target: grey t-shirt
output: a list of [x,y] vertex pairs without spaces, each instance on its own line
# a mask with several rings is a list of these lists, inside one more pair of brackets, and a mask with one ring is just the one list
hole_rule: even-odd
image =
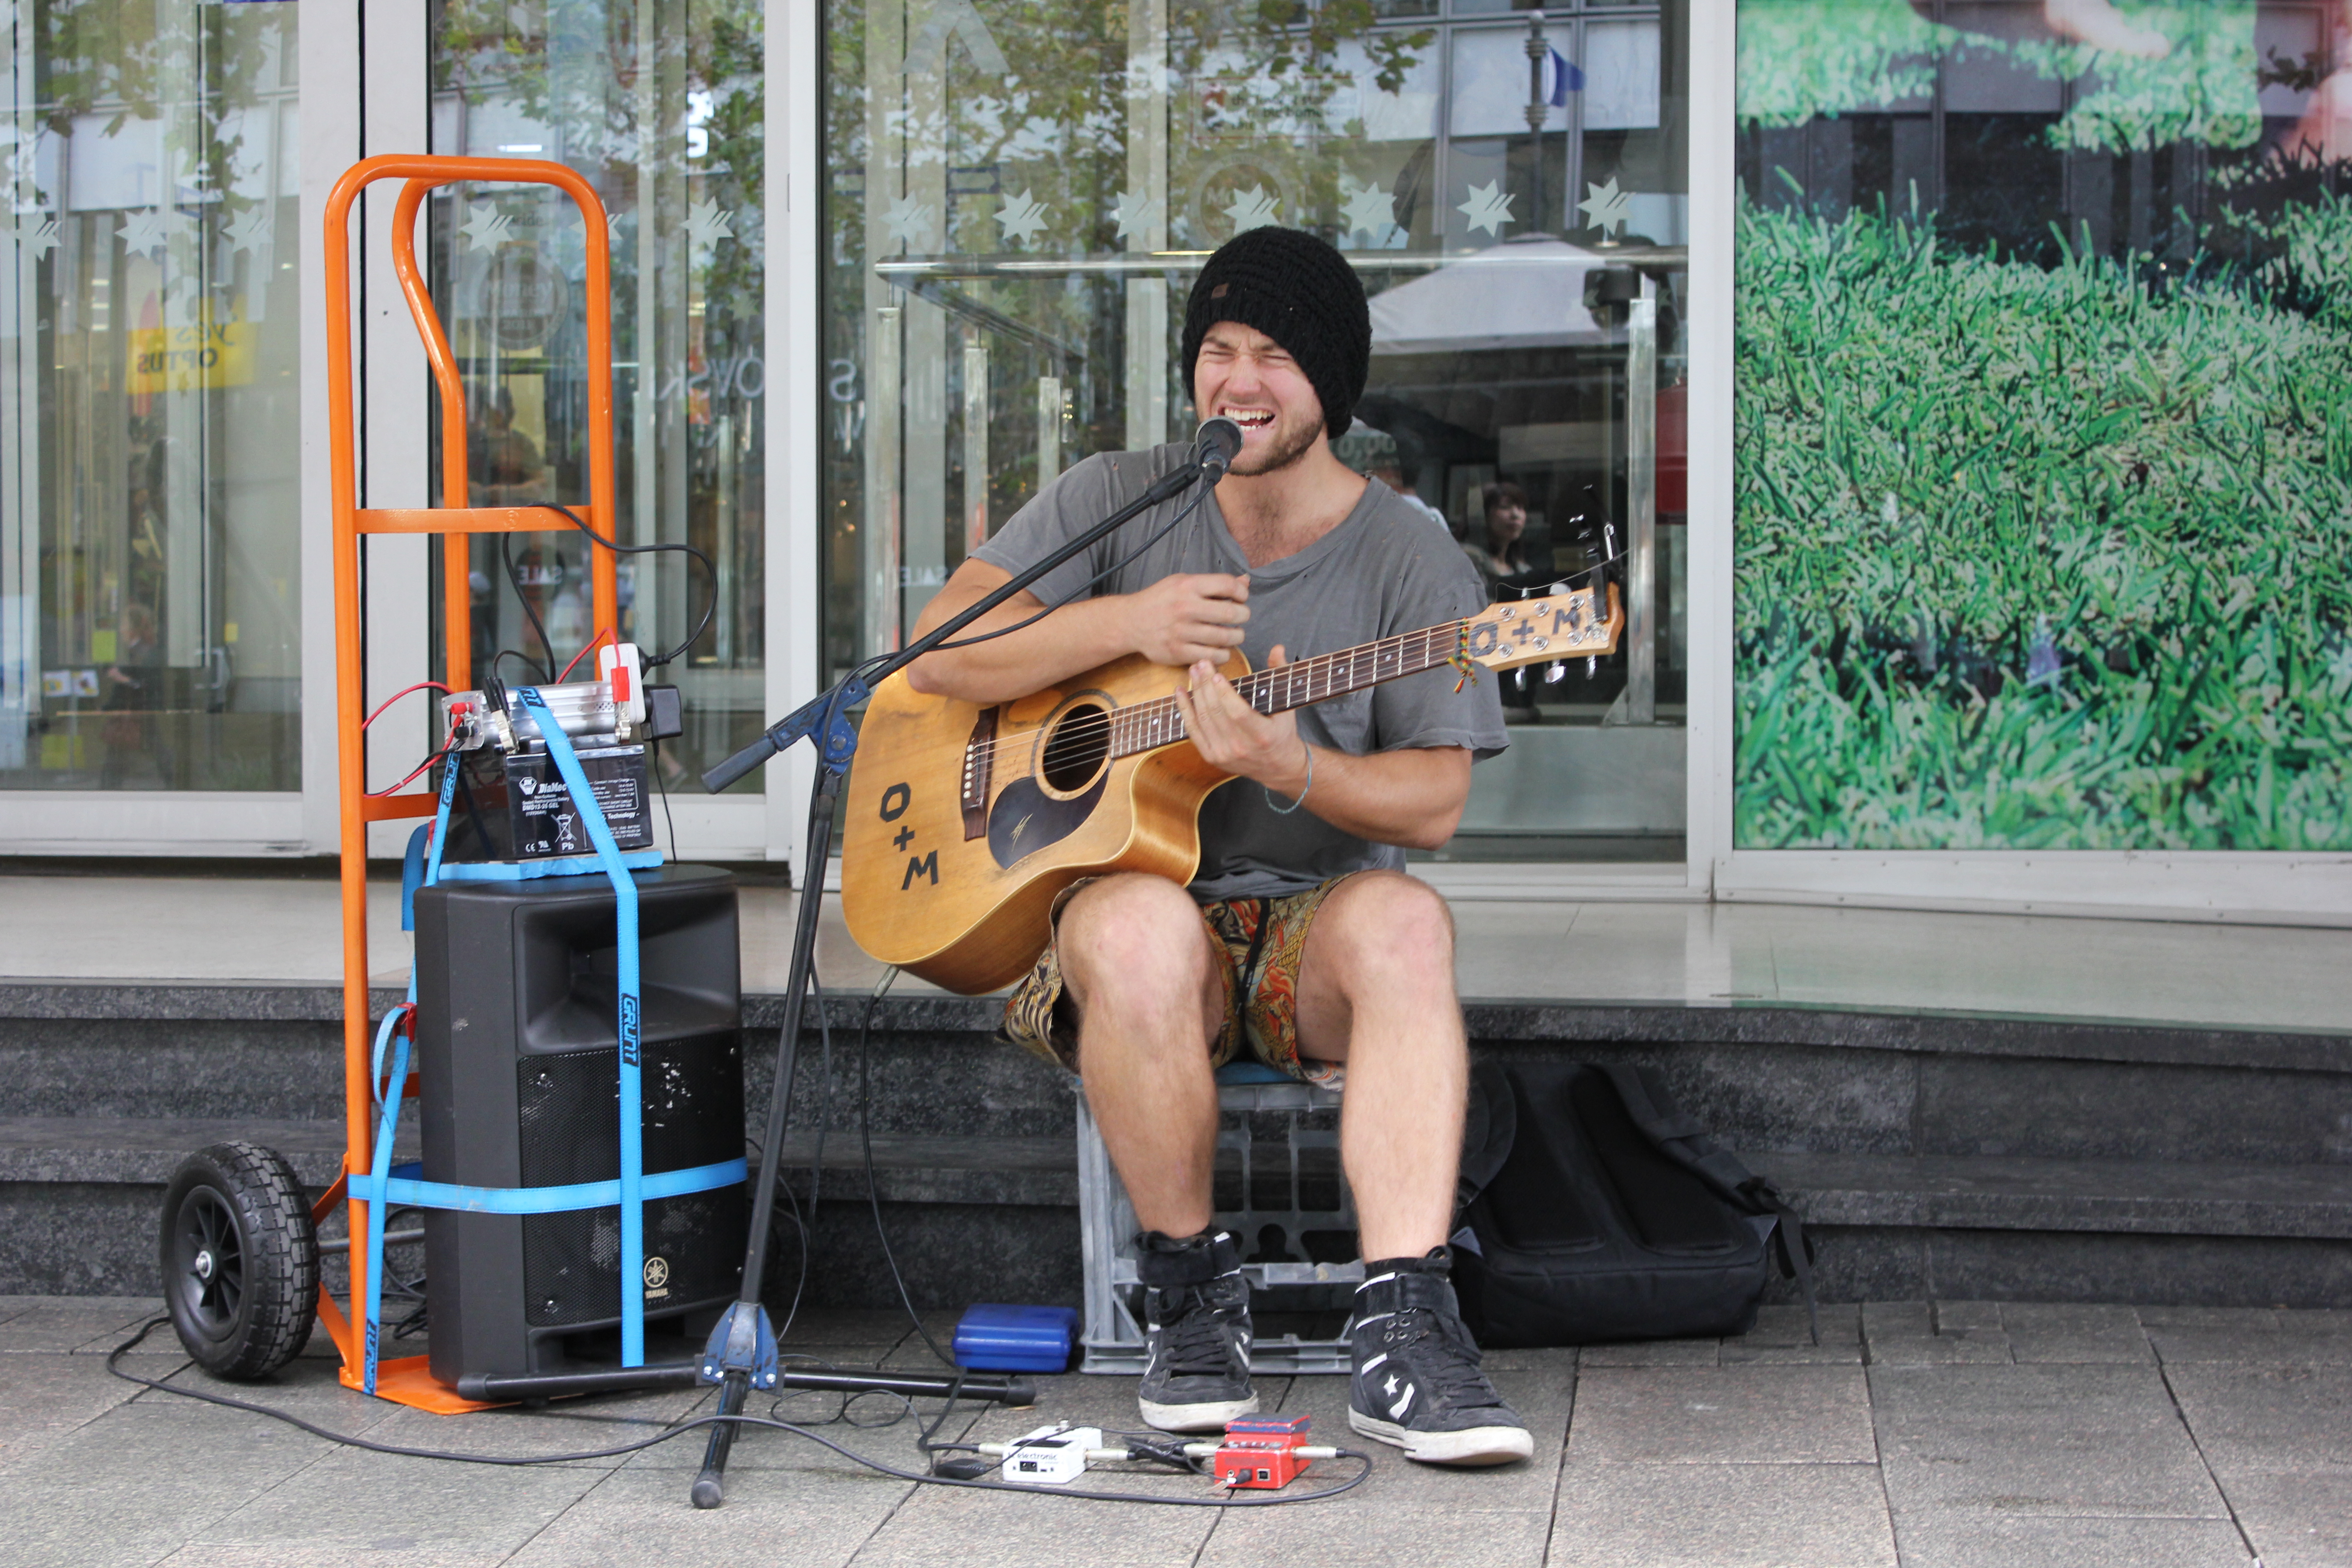
[[[1152,538],[1189,501],[1189,495],[1146,511],[1094,550],[1057,568],[1031,589],[1048,605],[1073,595],[1132,594],[1170,574],[1215,573],[1251,576],[1244,650],[1253,668],[1264,668],[1274,645],[1298,660],[1474,615],[1487,597],[1458,544],[1376,479],[1348,518],[1307,549],[1253,571],[1227,528],[1213,494],[1165,537],[1089,590],[1088,581]],[[1238,779],[1213,792],[1201,813],[1202,860],[1191,890],[1202,902],[1298,892],[1355,869],[1403,867],[1404,851],[1345,834],[1306,810],[1278,815],[1258,784]],[[1416,747],[1462,746],[1486,757],[1507,746],[1496,679],[1487,672],[1456,694],[1456,672],[1441,668],[1341,696],[1298,710],[1299,732],[1311,743],[1359,755]],[[1013,574],[1076,537],[1192,456],[1190,445],[1173,444],[1141,452],[1103,454],[1086,459],[1055,479],[973,554]]]

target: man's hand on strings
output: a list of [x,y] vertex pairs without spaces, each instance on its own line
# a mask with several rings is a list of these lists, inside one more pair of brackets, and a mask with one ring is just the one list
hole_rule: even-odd
[[[1295,799],[1307,786],[1308,765],[1306,744],[1297,734],[1296,714],[1287,710],[1269,716],[1255,710],[1219,672],[1216,662],[1202,658],[1191,667],[1191,691],[1179,691],[1175,699],[1193,744],[1206,761],[1227,772],[1252,780],[1286,797]],[[1267,668],[1278,668],[1288,663],[1284,647],[1271,649]]]
[[1246,604],[1250,582],[1246,575],[1205,574],[1171,575],[1121,601],[1122,611],[1129,619],[1137,650],[1156,663],[1180,667],[1206,661],[1214,667],[1244,641],[1243,627],[1250,616]]

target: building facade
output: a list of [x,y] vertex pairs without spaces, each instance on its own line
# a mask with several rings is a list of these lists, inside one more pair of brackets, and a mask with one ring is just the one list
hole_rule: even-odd
[[[1509,595],[1618,560],[1630,620],[1621,652],[1507,679],[1512,748],[1481,766],[1460,834],[1422,869],[1458,897],[1763,898],[2331,921],[2352,919],[2352,611],[2344,584],[2352,441],[2336,412],[2352,332],[2344,6],[2250,0],[2169,7],[1988,0],[1307,0],[1045,5],[1024,0],[439,0],[425,8],[341,0],[0,0],[0,854],[331,854],[336,842],[320,213],[343,168],[387,151],[556,160],[590,178],[609,223],[622,533],[698,552],[633,557],[623,572],[624,635],[676,658],[688,729],[663,759],[679,847],[689,858],[783,861],[797,854],[805,757],[706,797],[695,775],[861,658],[893,647],[963,554],[1079,458],[1187,437],[1194,420],[1173,355],[1192,272],[1224,237],[1260,222],[1314,228],[1347,252],[1373,298],[1373,372],[1343,459],[1425,502],[1433,535]],[[467,389],[467,459],[477,505],[583,495],[586,411],[580,219],[552,192],[474,184],[436,193],[418,237]],[[392,196],[381,186],[355,226],[364,505],[425,506],[437,492],[439,419],[388,261]],[[589,635],[582,542],[554,532],[470,544],[475,663],[543,679]],[[366,547],[370,701],[435,676],[436,544],[376,537]],[[377,723],[370,787],[400,788],[435,742],[415,694]]]

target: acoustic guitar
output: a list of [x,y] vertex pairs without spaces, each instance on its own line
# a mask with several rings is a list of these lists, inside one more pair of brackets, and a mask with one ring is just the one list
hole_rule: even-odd
[[[842,904],[850,934],[867,953],[958,994],[983,994],[1012,983],[1034,963],[1050,939],[1053,899],[1074,880],[1115,871],[1149,871],[1188,883],[1199,864],[1198,814],[1209,793],[1234,776],[1206,763],[1188,739],[1172,692],[1183,689],[1187,672],[1135,655],[1113,661],[1013,702],[986,706],[916,692],[902,671],[877,687],[866,711],[844,805]],[[1222,671],[1258,711],[1273,714],[1448,665],[1473,679],[1478,666],[1493,670],[1615,651],[1622,610],[1613,584],[1605,601],[1590,586],[1494,605],[1474,616],[1254,673],[1237,649]]]

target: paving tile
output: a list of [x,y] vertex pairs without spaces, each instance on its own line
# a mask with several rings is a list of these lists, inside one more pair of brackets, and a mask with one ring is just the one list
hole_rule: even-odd
[[1874,1365],[1930,1365],[1969,1363],[2006,1363],[2012,1360],[2008,1338],[1999,1326],[1997,1310],[1990,1326],[1969,1321],[1983,1315],[1971,1307],[1960,1309],[1948,1327],[1943,1322],[1937,1304],[1926,1302],[1869,1303],[1863,1307],[1863,1327],[1868,1362]]
[[2141,1306],[2134,1309],[2143,1324],[2153,1330],[2158,1327],[2261,1331],[2274,1330],[2279,1326],[2276,1310],[2263,1308],[2218,1308],[2186,1306]]
[[0,1469],[15,1465],[142,1393],[139,1386],[110,1374],[102,1364],[89,1358],[24,1355],[0,1358]]
[[2146,1363],[2154,1357],[2148,1339],[2136,1313],[2127,1306],[2007,1303],[2000,1307],[2000,1325],[2009,1342],[2013,1359],[2020,1363]]
[[1718,1464],[1870,1463],[1875,1458],[1866,1384],[1863,1369],[1829,1366],[1587,1368],[1580,1374],[1570,1449],[1573,1461]]
[[2168,1365],[2199,1363],[2319,1366],[2352,1366],[2352,1334],[2302,1330],[2160,1326],[2148,1329],[2147,1336],[2159,1358]]
[[2229,1482],[2249,1472],[2284,1473],[2352,1470],[2352,1367],[2192,1365],[2168,1366],[2165,1376],[2213,1471]]
[[292,1483],[272,1488],[236,1509],[186,1531],[190,1544],[280,1552],[327,1549],[356,1553],[377,1548],[412,1552],[509,1554],[527,1543],[600,1480],[604,1471],[575,1466],[533,1467],[479,1466],[336,1449],[304,1469]]
[[197,1543],[180,1548],[160,1561],[154,1568],[350,1568],[356,1561],[370,1568],[492,1568],[511,1559],[501,1552],[473,1552],[441,1545],[424,1547],[414,1545],[412,1538],[393,1534],[356,1551],[350,1546],[269,1545]]
[[1718,1356],[1721,1364],[1861,1364],[1863,1355],[1859,1306],[1832,1303],[1819,1308],[1820,1343],[1814,1343],[1806,1310],[1802,1305],[1768,1305],[1759,1310],[1757,1324],[1748,1334],[1723,1339]]
[[1872,1367],[1869,1380],[1887,1492],[1899,1515],[1937,1506],[1986,1510],[2010,1515],[2223,1517],[2225,1509],[2156,1368],[2142,1365]]
[[1864,1465],[1699,1464],[1618,1464],[1573,1459],[1563,1468],[1549,1563],[1571,1568],[1892,1568],[1897,1560],[1876,1468]]
[[247,1503],[316,1465],[333,1451],[329,1444],[278,1424],[208,1407],[133,1401],[80,1427],[6,1470],[8,1525],[6,1561],[15,1568],[58,1563],[142,1563],[161,1558]]
[[[163,1310],[159,1299],[136,1297],[51,1297],[11,1299],[29,1305],[0,1323],[0,1352],[68,1352],[90,1349],[104,1353],[121,1343],[142,1323]],[[149,1336],[148,1346],[171,1353],[181,1353],[168,1326]]]
[[2352,1472],[2278,1474],[2238,1472],[2224,1477],[2223,1488],[2243,1531],[2252,1542],[2265,1568],[2340,1568],[2352,1562]]
[[1545,1562],[1545,1541],[1552,1521],[1549,1510],[1488,1510],[1377,1503],[1350,1495],[1328,1502],[1232,1511],[1222,1516],[1197,1561],[1201,1568],[1263,1568],[1271,1563],[1377,1565],[1381,1568],[1426,1568],[1436,1563],[1447,1568],[1535,1568]]
[[1580,1364],[1585,1367],[1638,1367],[1675,1365],[1717,1365],[1719,1360],[1720,1342],[1712,1338],[1620,1342],[1581,1346],[1579,1352]]
[[769,1485],[766,1474],[746,1478],[717,1510],[693,1509],[677,1477],[661,1472],[625,1469],[604,1479],[509,1560],[513,1568],[739,1568],[747,1563],[787,1563],[798,1568],[846,1563],[908,1495],[911,1486],[882,1478],[843,1477],[824,1485],[786,1489]]
[[2282,1331],[2320,1334],[2352,1334],[2352,1310],[2338,1309],[2282,1309],[2276,1314]]
[[[2252,1562],[2236,1528],[2226,1519],[2021,1517],[1979,1510],[1930,1509],[1915,1513],[1897,1512],[1895,1530],[1904,1568],[2234,1568]],[[2280,1568],[2265,1557],[2263,1568]]]
[[1960,1301],[1938,1300],[1930,1304],[1938,1333],[1973,1330],[2000,1330],[2002,1322],[2002,1310],[2000,1303],[1986,1301]]

